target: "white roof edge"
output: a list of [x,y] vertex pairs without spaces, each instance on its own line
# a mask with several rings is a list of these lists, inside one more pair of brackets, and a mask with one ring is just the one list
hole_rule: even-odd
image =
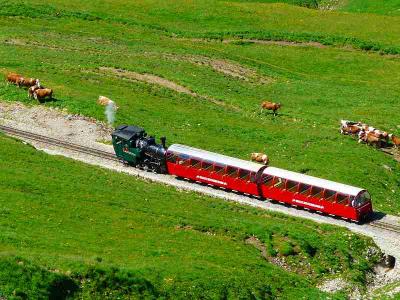
[[312,176],[294,172],[278,168],[272,167],[268,167],[264,170],[263,174],[267,174],[279,177],[314,186],[339,192],[345,194],[352,196],[357,196],[360,192],[365,191],[365,189],[360,188],[340,183]]
[[227,165],[254,172],[257,172],[260,168],[264,166],[264,165],[232,157],[196,148],[184,145],[178,144],[174,144],[168,147],[168,151],[172,151],[200,158],[200,159],[205,160],[212,161],[220,164]]
[[[263,174],[267,174],[310,185],[335,191],[352,196],[355,196],[366,189],[360,188],[336,182],[287,170],[274,167],[267,167],[263,172]],[[256,172],[264,165],[228,156],[180,144],[174,144],[168,147],[168,151],[171,151],[184,154],[191,156],[225,165],[229,165],[235,167],[251,171]]]

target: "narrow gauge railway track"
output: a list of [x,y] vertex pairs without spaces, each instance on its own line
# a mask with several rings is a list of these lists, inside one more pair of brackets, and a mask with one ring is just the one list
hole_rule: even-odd
[[382,229],[393,232],[400,234],[400,225],[393,224],[380,221],[374,221],[368,224],[370,225],[370,226]]
[[39,142],[50,145],[60,147],[77,152],[110,160],[115,161],[119,161],[119,159],[115,157],[115,155],[108,152],[96,149],[90,148],[76,144],[60,140],[29,132],[21,130],[6,126],[0,125],[0,131],[10,135],[28,139],[34,141]]
[[[21,130],[6,126],[0,125],[0,131],[13,136],[24,138],[30,140],[39,142],[50,145],[64,148],[72,151],[89,155],[113,161],[120,161],[114,154],[104,151],[87,147],[53,138]],[[388,223],[380,221],[373,221],[367,225],[400,234],[400,224],[398,225]]]

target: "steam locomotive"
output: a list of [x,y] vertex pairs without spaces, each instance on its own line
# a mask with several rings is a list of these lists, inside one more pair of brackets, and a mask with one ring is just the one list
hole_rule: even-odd
[[262,199],[268,199],[319,212],[359,222],[367,219],[372,212],[372,206],[371,197],[368,191],[364,189],[278,168],[268,166],[223,155],[183,145],[176,144],[166,147],[166,137],[161,137],[161,144],[157,144],[155,137],[147,135],[144,129],[136,126],[120,125],[112,134],[113,146],[117,157],[126,164],[146,170],[158,173],[167,174],[226,189],[258,197]]

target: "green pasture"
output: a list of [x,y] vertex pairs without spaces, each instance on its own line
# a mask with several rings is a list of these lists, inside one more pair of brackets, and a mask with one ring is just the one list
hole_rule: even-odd
[[[178,298],[243,298],[318,299],[327,297],[315,288],[317,282],[335,276],[341,276],[362,288],[365,283],[365,274],[373,265],[379,253],[370,239],[333,226],[320,224],[242,206],[157,184],[142,181],[133,177],[86,165],[66,158],[47,155],[17,141],[0,136],[0,217],[0,296],[25,295],[30,299],[35,298],[65,296],[68,290],[75,291],[74,297],[102,298],[106,296],[135,297],[146,295],[153,297]],[[256,237],[265,245],[268,257],[283,260],[290,272],[266,261],[254,246],[245,243],[246,238]],[[367,253],[376,253],[366,260]],[[343,298],[339,293],[333,298]]]
[[[263,151],[270,155],[272,165],[366,188],[373,194],[375,210],[396,214],[400,212],[399,191],[399,164],[390,157],[374,148],[359,144],[351,138],[339,134],[339,119],[361,120],[378,128],[399,134],[398,96],[399,92],[400,64],[398,58],[371,53],[328,47],[296,46],[192,40],[176,38],[139,25],[112,23],[100,20],[91,21],[67,17],[58,19],[48,18],[2,17],[0,21],[0,71],[16,71],[26,75],[39,77],[44,85],[52,87],[57,101],[45,105],[65,107],[71,111],[104,119],[102,108],[96,105],[97,95],[108,95],[120,105],[116,123],[138,124],[152,134],[167,136],[169,143],[182,143],[247,159],[251,152]],[[100,71],[101,67],[118,68],[139,73],[153,74],[177,83],[196,93],[197,97],[180,93],[161,86],[117,77],[111,72]],[[247,81],[215,70],[208,64],[196,63],[196,60],[221,61],[250,70],[253,74]],[[32,103],[26,96],[26,91],[1,82],[0,87],[0,98],[8,101],[15,100]],[[276,118],[267,112],[260,113],[260,104],[263,99],[284,103],[281,112]]]
[[[0,6],[0,73],[18,72],[26,76],[38,77],[45,86],[53,88],[56,100],[42,106],[67,108],[71,112],[106,120],[102,108],[95,103],[100,94],[116,100],[119,107],[116,124],[127,123],[142,126],[151,134],[168,136],[167,143],[181,143],[246,159],[253,152],[266,152],[275,166],[365,188],[371,192],[375,210],[396,215],[400,214],[400,166],[390,156],[338,133],[340,119],[358,120],[400,135],[399,99],[400,61],[400,17],[395,16],[396,2],[385,1],[387,10],[371,1],[348,1],[333,12],[304,8],[305,1],[285,1],[281,3],[267,3],[272,1],[65,1],[26,1],[8,1]],[[11,298],[58,298],[71,295],[82,298],[127,297],[204,298],[255,298],[260,299],[327,298],[314,287],[321,280],[339,275],[361,286],[365,286],[365,274],[376,260],[365,261],[365,249],[373,246],[370,240],[344,230],[240,206],[136,179],[57,157],[48,156],[18,142],[0,136],[0,294]],[[35,105],[24,90],[0,81],[0,100]],[[157,84],[133,80],[129,72],[155,75],[185,87],[192,95],[185,94]],[[269,258],[285,259],[289,269],[277,267],[261,257],[259,250],[243,241],[254,234],[265,246]],[[259,109],[262,100],[282,102],[282,109],[276,117]],[[123,69],[125,78],[116,76],[112,69]],[[340,293],[331,297],[344,298]]]

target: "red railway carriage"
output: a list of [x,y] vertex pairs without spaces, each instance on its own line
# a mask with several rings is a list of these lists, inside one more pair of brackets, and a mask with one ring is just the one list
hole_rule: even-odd
[[363,189],[277,168],[269,167],[259,164],[179,144],[173,144],[168,149],[166,155],[168,173],[174,175],[244,193],[274,200],[342,217],[357,221],[363,220],[372,210],[372,206],[369,193]]
[[257,183],[256,182],[257,174],[263,166],[259,164],[207,151],[183,145],[175,144],[169,147],[166,154],[167,168],[169,174],[190,179],[201,182],[248,194],[260,196]]
[[263,196],[275,200],[297,206],[301,206],[313,210],[321,211],[325,213],[342,217],[357,221],[362,220],[372,212],[372,206],[369,193],[363,189],[307,175],[273,167],[268,167],[263,171],[260,182]]

